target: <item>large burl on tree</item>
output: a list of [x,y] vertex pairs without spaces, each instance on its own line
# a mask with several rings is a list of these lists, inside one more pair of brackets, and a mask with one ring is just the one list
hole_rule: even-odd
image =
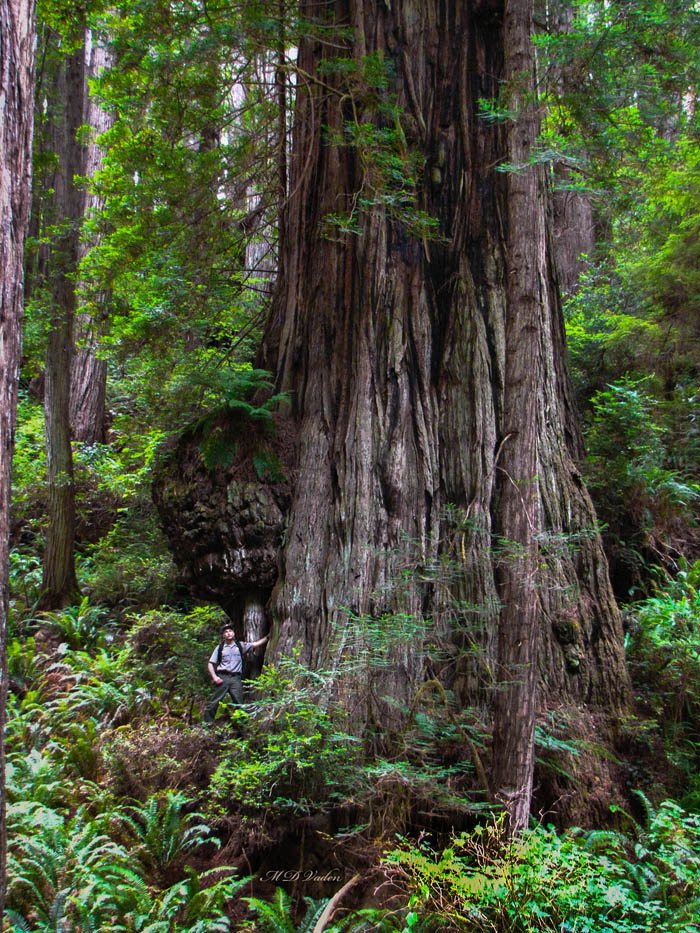
[[278,575],[286,518],[290,503],[289,457],[289,430],[282,415],[275,416],[275,428],[268,423],[258,424],[237,413],[220,412],[192,427],[162,450],[153,485],[154,500],[176,561],[195,596],[218,602],[235,622],[239,635],[252,642],[268,631],[264,609]]

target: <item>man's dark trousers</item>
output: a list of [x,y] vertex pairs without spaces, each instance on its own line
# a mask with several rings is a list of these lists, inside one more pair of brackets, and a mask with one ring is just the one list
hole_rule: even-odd
[[223,683],[215,685],[210,700],[203,717],[204,721],[208,723],[213,723],[215,718],[219,703],[229,693],[235,705],[239,706],[243,704],[243,695],[242,674],[219,673]]

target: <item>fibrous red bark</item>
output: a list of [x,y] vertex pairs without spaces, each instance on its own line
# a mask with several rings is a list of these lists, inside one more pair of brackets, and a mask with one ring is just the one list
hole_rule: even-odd
[[[33,0],[6,0],[0,6],[0,389],[0,788],[5,788],[5,765],[4,734],[8,679],[6,655],[7,639],[10,486],[21,347],[21,328],[23,301],[23,260],[24,242],[29,220],[33,116],[35,25],[35,8]],[[6,873],[5,792],[0,795],[0,917],[4,917]]]

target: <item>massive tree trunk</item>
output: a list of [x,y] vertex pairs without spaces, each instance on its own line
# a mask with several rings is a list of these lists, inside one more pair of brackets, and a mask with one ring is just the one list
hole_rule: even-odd
[[75,278],[77,270],[80,228],[84,212],[84,193],[74,180],[83,170],[82,148],[76,136],[83,121],[85,88],[84,53],[82,48],[66,56],[58,71],[53,124],[57,162],[54,179],[54,221],[59,231],[51,247],[49,270],[51,285],[51,315],[47,351],[44,405],[46,422],[47,458],[48,521],[43,573],[41,605],[45,609],[59,608],[71,602],[78,590],[74,555],[75,533],[75,497],[70,425],[70,388],[76,301]]
[[5,759],[4,735],[7,694],[7,662],[8,574],[10,487],[20,359],[23,294],[23,259],[24,241],[28,226],[30,201],[35,41],[35,10],[33,0],[10,0],[0,4],[0,171],[0,790],[0,917],[4,917],[6,882]]
[[[500,669],[524,664],[526,691],[533,691],[527,668],[537,665],[541,690],[539,705],[588,703],[619,712],[628,698],[620,619],[612,596],[594,514],[572,455],[577,445],[568,398],[563,329],[544,228],[545,200],[537,173],[497,172],[504,161],[527,157],[532,125],[516,145],[509,119],[481,115],[480,100],[497,101],[503,79],[520,80],[506,47],[514,26],[504,27],[504,5],[498,2],[392,3],[341,0],[323,6],[304,4],[303,14],[325,26],[352,27],[355,39],[339,52],[336,43],[310,39],[300,45],[299,80],[286,244],[261,361],[277,374],[279,388],[290,393],[298,432],[296,479],[280,575],[269,606],[278,622],[276,650],[287,651],[297,642],[311,665],[329,665],[348,655],[364,660],[365,689],[352,691],[356,721],[390,727],[400,703],[424,675],[420,626],[401,625],[407,614],[430,622],[430,637],[456,646],[441,673],[463,703],[490,705]],[[414,236],[405,193],[376,163],[408,158],[412,150],[425,160],[418,177],[419,205],[439,222],[435,236]],[[508,628],[523,608],[518,630],[528,633],[528,652],[509,658]],[[523,724],[531,746],[532,710],[524,710]],[[382,66],[382,80],[370,81],[368,63]],[[383,617],[384,643],[369,621]],[[530,51],[520,60],[530,86]],[[528,18],[528,7],[515,3],[512,15]],[[362,134],[371,141],[364,149],[349,142]],[[511,781],[500,769],[499,786]]]
[[[107,370],[106,360],[99,356],[99,339],[102,322],[107,313],[108,293],[102,289],[99,293],[90,295],[87,304],[77,314],[75,332],[75,351],[72,357],[70,395],[70,422],[73,439],[91,444],[105,442],[105,405]],[[102,168],[102,151],[96,140],[112,126],[113,116],[101,107],[89,93],[89,86],[85,86],[83,122],[90,127],[91,136],[84,147],[82,155],[83,165],[81,173],[91,181]],[[87,29],[84,47],[86,83],[96,78],[111,65],[111,56],[104,43],[96,40],[91,31]],[[102,208],[102,199],[89,189],[85,192],[82,208],[86,220]],[[95,244],[94,237],[83,234],[78,247],[78,264]]]

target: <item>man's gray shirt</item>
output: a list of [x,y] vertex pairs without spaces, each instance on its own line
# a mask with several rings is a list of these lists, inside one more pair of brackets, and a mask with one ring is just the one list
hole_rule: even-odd
[[[242,657],[237,644],[235,642],[230,645],[224,643],[221,658],[221,663],[217,665],[219,650],[219,646],[216,647],[211,655],[209,663],[213,664],[217,673],[222,673],[238,674],[242,673]],[[245,651],[249,650],[251,643],[245,642],[240,642],[241,648]]]

